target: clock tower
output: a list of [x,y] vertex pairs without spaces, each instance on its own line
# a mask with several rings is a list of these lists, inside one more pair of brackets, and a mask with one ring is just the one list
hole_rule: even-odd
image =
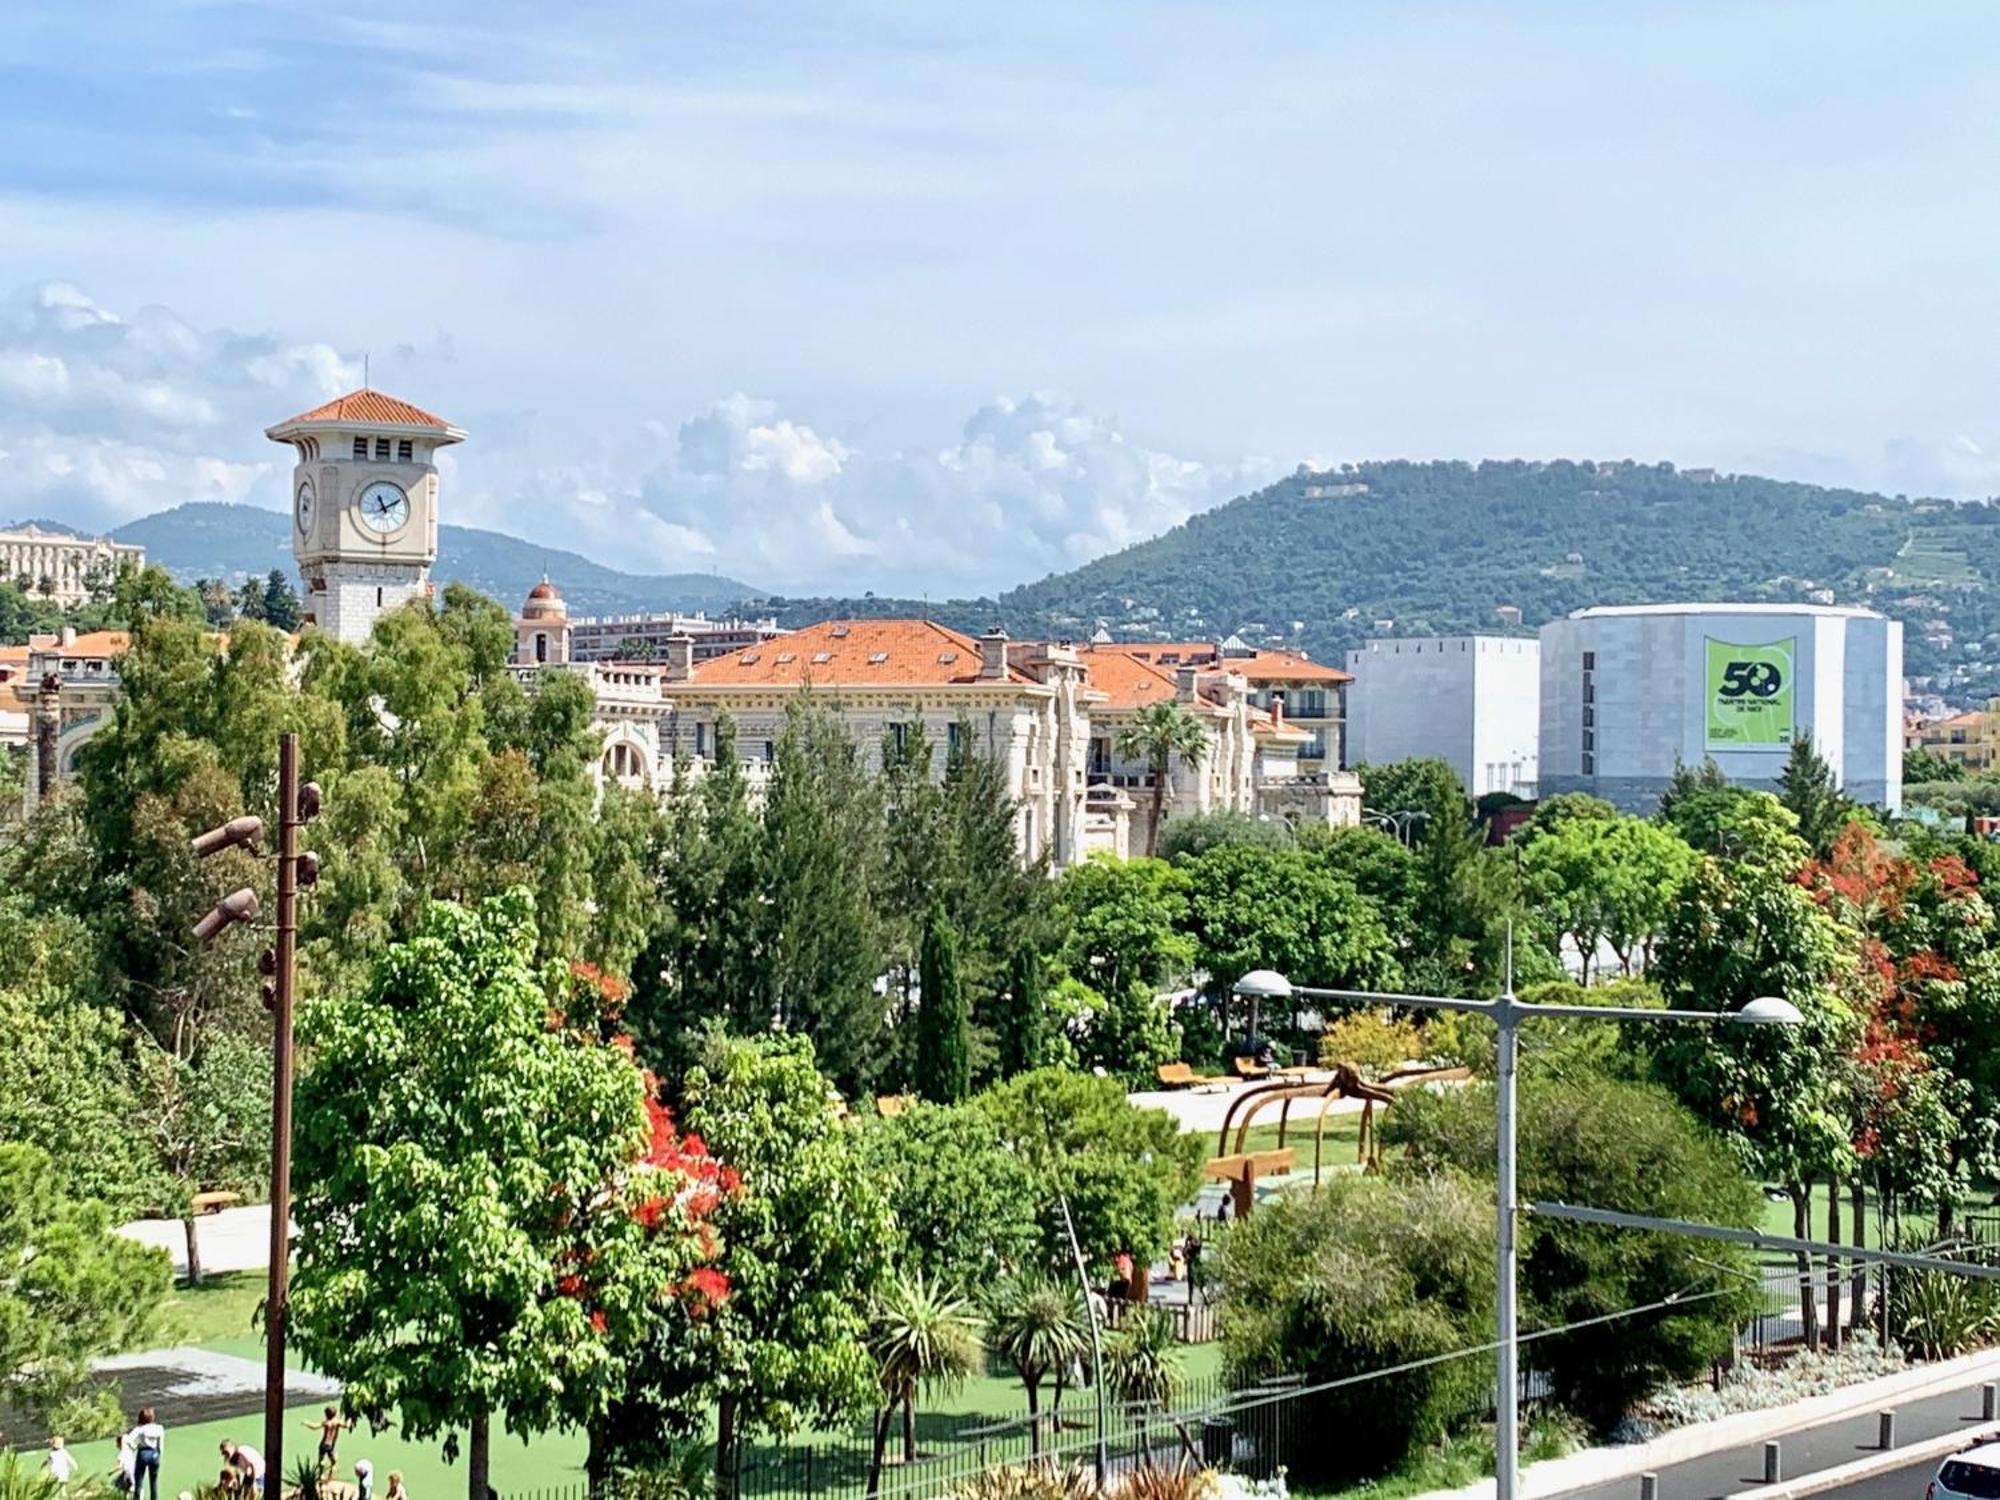
[[304,587],[302,610],[305,620],[338,639],[356,644],[366,641],[379,614],[430,593],[429,569],[437,553],[437,450],[462,440],[466,433],[414,405],[376,391],[362,390],[338,398],[267,429],[267,438],[292,446],[298,457],[292,475],[292,546]]

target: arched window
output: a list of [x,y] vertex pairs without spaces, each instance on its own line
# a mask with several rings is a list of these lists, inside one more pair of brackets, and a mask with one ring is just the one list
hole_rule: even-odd
[[620,740],[607,747],[602,764],[607,777],[621,781],[643,780],[645,773],[644,757],[638,747]]

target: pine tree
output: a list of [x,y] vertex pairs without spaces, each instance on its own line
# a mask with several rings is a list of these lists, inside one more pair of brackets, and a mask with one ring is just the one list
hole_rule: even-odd
[[921,1001],[917,1017],[916,1084],[923,1096],[937,1103],[950,1104],[963,1101],[970,1093],[969,1015],[958,969],[956,938],[941,905],[933,905],[926,923],[920,957]]
[[1043,991],[1042,958],[1033,948],[1024,946],[1016,951],[1010,969],[1008,993],[1002,1013],[999,1042],[999,1071],[1004,1078],[1041,1067],[1046,1049],[1046,1003]]
[[1809,733],[1795,740],[1778,783],[1780,799],[1799,819],[1799,832],[1817,856],[1825,856],[1846,823],[1851,804],[1841,792],[1830,764],[1818,752]]
[[275,628],[288,632],[296,631],[300,627],[301,615],[299,600],[282,569],[272,568],[262,591],[261,618]]

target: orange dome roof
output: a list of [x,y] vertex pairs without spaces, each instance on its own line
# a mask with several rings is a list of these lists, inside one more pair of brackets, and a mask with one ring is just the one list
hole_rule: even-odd
[[545,577],[530,589],[523,610],[523,618],[533,619],[566,617],[566,603],[553,584]]

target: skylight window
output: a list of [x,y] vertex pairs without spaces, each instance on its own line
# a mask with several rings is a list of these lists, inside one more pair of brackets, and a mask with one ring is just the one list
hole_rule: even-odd
[[792,662],[796,659],[796,653],[791,651],[782,651],[775,658],[776,664],[786,664]]
[[832,625],[829,633],[835,638],[844,638],[850,634],[850,626],[842,623]]
[[868,660],[871,665],[880,665],[886,663],[889,658],[889,653],[885,651],[879,651],[871,654]]
[[827,651],[815,652],[812,658],[813,664],[825,664],[831,662],[831,653]]
[[948,665],[954,663],[957,659],[957,653],[954,651],[944,651],[939,654],[937,660],[939,665]]
[[756,664],[760,657],[760,652],[753,651],[744,654],[739,660],[739,664],[746,666]]

